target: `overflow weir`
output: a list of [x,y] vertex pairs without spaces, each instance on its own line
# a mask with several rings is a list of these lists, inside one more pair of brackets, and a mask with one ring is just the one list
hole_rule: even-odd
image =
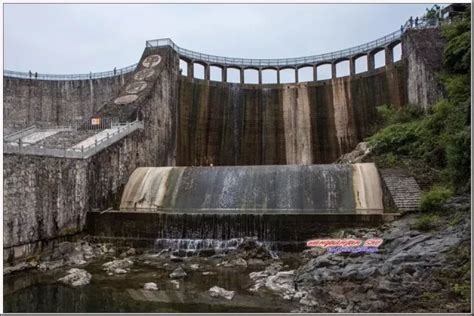
[[384,203],[382,183],[376,166],[371,163],[348,165],[311,165],[196,167],[163,167],[139,168],[134,171],[125,187],[119,210],[103,212],[89,212],[88,217],[88,233],[105,240],[136,247],[149,247],[154,245],[156,240],[233,240],[246,237],[255,237],[262,242],[269,242],[278,246],[301,244],[312,238],[325,235],[335,228],[376,225],[392,219],[396,214],[384,213]]

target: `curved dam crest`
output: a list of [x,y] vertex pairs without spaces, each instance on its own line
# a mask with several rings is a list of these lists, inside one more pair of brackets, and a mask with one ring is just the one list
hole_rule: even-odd
[[268,211],[286,213],[306,212],[343,214],[350,213],[383,213],[383,196],[380,178],[374,163],[350,165],[310,165],[258,166],[200,167],[161,167],[139,168],[134,171],[125,187],[120,206],[120,210],[150,210],[191,213],[196,212],[215,212],[224,214],[235,212]]

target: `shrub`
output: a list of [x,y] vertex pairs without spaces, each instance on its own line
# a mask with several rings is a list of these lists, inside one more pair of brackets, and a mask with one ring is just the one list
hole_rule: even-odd
[[411,227],[413,228],[420,231],[428,231],[436,228],[439,224],[440,220],[438,215],[431,213],[429,214],[424,214],[417,218],[413,226]]
[[369,144],[373,149],[374,153],[378,154],[383,153],[406,154],[412,153],[413,145],[418,139],[416,122],[409,122],[407,123],[399,123],[390,125],[371,136],[368,140]]
[[439,211],[443,211],[443,204],[446,200],[452,196],[452,190],[446,187],[436,186],[429,191],[423,194],[421,200],[421,204],[420,208],[422,211],[433,212]]

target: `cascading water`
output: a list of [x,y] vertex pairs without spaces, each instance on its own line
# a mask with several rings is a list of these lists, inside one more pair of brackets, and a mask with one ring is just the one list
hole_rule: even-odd
[[255,243],[257,247],[262,247],[266,249],[275,260],[279,257],[271,242],[262,242],[257,240],[254,236],[253,238],[232,238],[227,240],[211,239],[179,239],[159,238],[155,240],[154,246],[154,250],[159,253],[168,251],[175,255],[184,256],[203,255],[224,254],[230,251],[237,249],[249,241],[251,241]]

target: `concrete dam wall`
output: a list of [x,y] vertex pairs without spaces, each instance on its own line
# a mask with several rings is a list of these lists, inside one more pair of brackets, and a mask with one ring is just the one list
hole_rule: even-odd
[[4,76],[3,85],[4,127],[7,132],[15,128],[23,128],[40,122],[49,123],[53,125],[64,125],[73,120],[81,120],[89,117],[107,103],[119,92],[121,87],[128,81],[132,73],[105,78],[86,80],[40,80],[16,78]]
[[220,214],[249,212],[304,213],[379,213],[383,211],[382,190],[378,171],[373,163],[352,165],[264,166],[215,167],[177,167],[139,168],[135,170],[125,188],[120,206],[121,210],[145,210],[178,213],[215,213]]
[[313,83],[274,85],[260,85],[223,83],[179,77],[179,90],[177,142],[177,165],[183,166],[218,165],[252,165],[332,163],[345,153],[349,152],[366,137],[376,114],[376,107],[385,104],[391,104],[396,107],[404,106],[406,99],[404,77],[405,67],[402,61],[364,74],[339,78]]

